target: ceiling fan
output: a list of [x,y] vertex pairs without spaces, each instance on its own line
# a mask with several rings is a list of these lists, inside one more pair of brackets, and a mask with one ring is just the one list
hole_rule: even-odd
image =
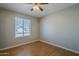
[[49,3],[27,3],[27,4],[32,6],[33,7],[29,10],[33,11],[38,10],[43,11],[43,10],[42,6],[44,6],[48,4]]

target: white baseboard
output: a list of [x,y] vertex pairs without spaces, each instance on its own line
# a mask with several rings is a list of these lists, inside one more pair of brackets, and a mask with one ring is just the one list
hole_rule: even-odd
[[0,51],[6,50],[12,48],[20,46],[31,43],[38,41],[39,40],[32,40],[34,41],[29,41],[25,43],[21,43],[16,45],[5,48],[0,49]]
[[66,50],[79,54],[79,51],[71,50],[73,49],[66,48],[62,46],[58,45],[54,43],[48,42],[50,41],[40,40],[35,40],[31,41],[28,42],[24,43],[23,43],[13,46],[5,48],[0,49],[0,51],[6,50],[12,48],[20,46],[31,43],[38,41],[40,41],[54,46],[65,49]]
[[77,51],[67,48],[64,47],[56,44],[54,43],[48,42],[50,41],[40,40],[42,42],[52,45],[57,47],[62,48],[69,51],[79,54],[79,51]]

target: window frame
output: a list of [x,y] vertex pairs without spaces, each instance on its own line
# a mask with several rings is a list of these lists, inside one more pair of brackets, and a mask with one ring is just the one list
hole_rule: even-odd
[[[15,38],[23,37],[27,37],[28,37],[32,35],[32,20],[31,20],[28,18],[21,17],[17,16],[15,16]],[[25,19],[22,21],[23,25],[22,23],[23,27],[23,31],[22,36],[17,37],[16,34],[16,30],[17,26],[16,28],[16,22],[17,18]],[[27,35],[25,36],[24,33],[24,20],[30,20],[31,24],[30,22],[30,33],[29,34],[31,35]]]

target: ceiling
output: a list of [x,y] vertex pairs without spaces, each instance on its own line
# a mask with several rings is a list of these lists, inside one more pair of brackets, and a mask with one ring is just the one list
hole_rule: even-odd
[[26,4],[22,3],[0,3],[0,7],[6,9],[17,12],[29,15],[35,17],[42,17],[50,14],[56,12],[65,8],[71,7],[72,6],[76,4],[74,3],[49,3],[43,7],[41,7],[45,10],[43,11],[31,11],[29,10],[33,7],[32,6],[28,6],[26,2]]

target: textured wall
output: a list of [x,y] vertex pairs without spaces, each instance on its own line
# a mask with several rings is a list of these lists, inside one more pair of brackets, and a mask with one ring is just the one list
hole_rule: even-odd
[[69,8],[65,8],[65,9],[50,15],[42,18],[40,22],[40,30],[41,34],[40,34],[42,39],[50,42],[53,42],[61,46],[71,49],[78,51],[79,51],[79,5],[75,5],[75,6]]
[[[22,14],[21,14],[14,12],[2,9],[0,9],[0,37],[1,35],[0,40],[0,48],[4,48],[17,45],[17,44],[26,43],[30,41],[37,40],[38,40],[39,36],[39,21],[35,18]],[[25,37],[21,38],[23,37],[17,38],[15,38],[15,16],[23,17],[28,19],[32,20],[32,35],[30,36]]]

